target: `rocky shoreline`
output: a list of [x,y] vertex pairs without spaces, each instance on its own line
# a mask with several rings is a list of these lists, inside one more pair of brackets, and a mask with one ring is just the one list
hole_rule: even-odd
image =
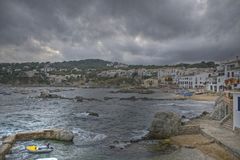
[[[199,156],[205,157],[205,159],[210,160],[213,158],[216,159],[239,159],[233,155],[233,154],[226,150],[222,147],[218,145],[214,139],[210,139],[203,134],[199,124],[185,123],[182,122],[182,117],[175,113],[171,112],[159,112],[155,114],[155,115],[151,125],[149,129],[149,133],[141,138],[123,142],[115,141],[108,147],[111,149],[130,150],[136,147],[147,146],[155,150],[163,156],[167,158],[167,154],[169,157],[174,156],[183,156],[180,158],[185,159],[186,154],[190,154],[191,159],[195,159]],[[0,160],[5,160],[5,155],[8,154],[12,147],[17,141],[36,140],[46,139],[53,140],[73,142],[74,136],[73,132],[68,130],[60,129],[46,129],[46,130],[30,132],[23,132],[8,136],[2,139],[2,144],[0,147]],[[204,112],[199,116],[195,118],[197,119],[204,119],[208,117],[210,113]],[[207,149],[211,148],[211,150]],[[193,121],[196,119],[191,120]]]
[[204,112],[199,116],[193,119],[188,123],[182,122],[182,117],[172,112],[159,112],[155,114],[155,115],[151,125],[149,129],[149,133],[140,139],[128,141],[129,142],[120,142],[116,141],[109,147],[112,149],[131,149],[135,147],[139,148],[143,145],[148,146],[162,155],[158,158],[169,159],[186,159],[191,160],[196,159],[203,160],[211,160],[215,159],[220,160],[238,160],[239,158],[233,151],[226,149],[226,147],[222,145],[219,145],[219,142],[212,138],[209,138],[202,130],[199,124],[195,123],[191,123],[192,121],[199,120],[209,119],[209,112]]

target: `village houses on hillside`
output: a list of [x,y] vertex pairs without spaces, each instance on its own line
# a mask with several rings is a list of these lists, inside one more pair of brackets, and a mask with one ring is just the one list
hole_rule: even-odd
[[158,73],[158,79],[160,83],[166,83],[165,80],[170,78],[172,79],[172,83],[176,84],[180,87],[178,88],[190,89],[194,89],[198,90],[201,89],[206,91],[217,92],[223,91],[225,90],[240,89],[240,61],[237,56],[237,58],[236,59],[226,62],[220,63],[218,67],[216,69],[214,68],[186,68],[188,69],[182,68],[164,68],[159,70]]

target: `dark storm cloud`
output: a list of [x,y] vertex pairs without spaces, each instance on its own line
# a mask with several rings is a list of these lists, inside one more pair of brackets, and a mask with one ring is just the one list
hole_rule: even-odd
[[91,58],[98,58],[136,64],[160,64],[197,61],[206,60],[222,60],[234,57],[239,54],[240,47],[239,43],[240,39],[240,1],[236,0],[185,0],[181,1],[177,0],[122,0],[120,1],[112,0],[22,0],[0,0],[0,62],[29,61],[58,61]]

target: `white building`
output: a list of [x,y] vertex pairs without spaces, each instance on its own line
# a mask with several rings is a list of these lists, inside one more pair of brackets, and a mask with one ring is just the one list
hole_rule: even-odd
[[194,76],[192,75],[188,75],[190,76],[181,76],[178,80],[178,84],[180,88],[184,88],[191,89],[193,88],[193,85],[194,81],[193,83]]
[[202,73],[200,74],[194,75],[193,80],[193,84],[192,88],[201,89],[205,88],[208,80],[208,78],[210,74],[208,73]]
[[236,60],[231,61],[224,63],[223,62],[224,66],[225,83],[226,88],[229,89],[237,89],[240,84],[240,61],[237,56]]
[[208,83],[208,78],[210,74],[208,73],[199,73],[201,74],[192,75],[184,76],[180,76],[177,81],[177,82],[179,86],[179,87],[183,88],[194,89],[205,89],[206,87],[207,81]]

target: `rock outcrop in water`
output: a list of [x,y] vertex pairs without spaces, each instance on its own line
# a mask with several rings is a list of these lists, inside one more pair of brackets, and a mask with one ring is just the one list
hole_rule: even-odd
[[99,117],[99,114],[94,112],[87,111],[86,114],[87,112],[89,116],[92,116]]
[[101,100],[94,98],[85,98],[80,96],[76,96],[74,99],[78,102],[83,102],[84,100],[89,101],[101,101]]
[[198,125],[182,125],[181,121],[181,117],[177,114],[172,112],[159,112],[155,114],[154,118],[150,127],[149,132],[143,139],[163,139],[168,138],[172,136],[190,134],[199,134],[200,132],[200,126]]
[[40,94],[39,98],[60,98],[60,96],[55,94],[51,94],[47,91],[42,91]]
[[87,98],[79,96],[77,96],[73,98],[64,97],[60,95],[54,94],[52,94],[47,91],[42,91],[38,97],[39,98],[45,98],[43,99],[48,98],[56,98],[63,99],[74,100],[78,102],[89,101],[101,101],[101,100],[94,98]]
[[124,88],[125,89],[121,89],[116,91],[112,91],[109,93],[131,93],[146,94],[151,94],[155,92],[153,90],[145,89],[138,89]]
[[[138,97],[132,96],[130,97],[126,97],[118,99],[120,100],[124,100],[135,101],[139,100],[146,101],[150,101],[157,100],[155,101],[166,100],[170,101],[173,100],[171,101],[178,100],[186,100],[186,98],[179,97],[177,98],[156,98],[142,97]],[[109,98],[105,100],[111,99]]]
[[160,139],[167,138],[171,136],[177,135],[179,131],[181,124],[181,117],[175,113],[171,112],[159,112],[155,114],[154,119],[152,122],[151,126],[148,133],[147,137],[151,139]]

